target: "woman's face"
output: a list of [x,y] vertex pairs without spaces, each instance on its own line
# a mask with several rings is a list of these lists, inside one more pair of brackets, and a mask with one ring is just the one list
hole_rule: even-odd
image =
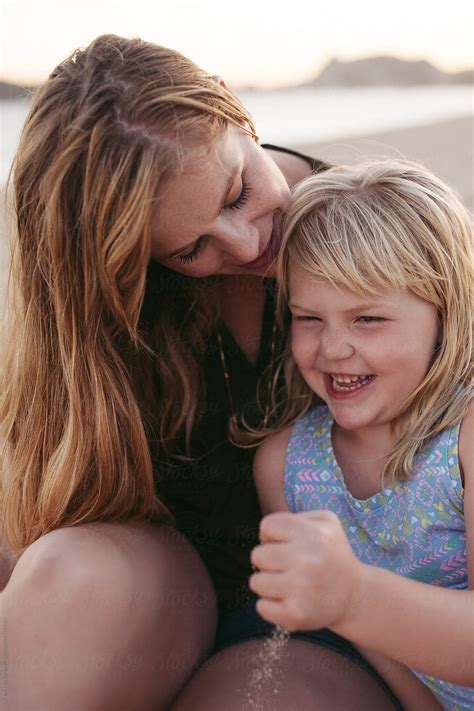
[[238,274],[272,276],[274,269],[274,258],[279,248],[281,219],[289,200],[290,191],[282,173],[273,161],[249,134],[232,124],[217,139],[212,149],[207,152],[191,150],[182,173],[163,186],[160,204],[152,224],[152,258],[169,268],[189,276],[200,277],[222,274]]

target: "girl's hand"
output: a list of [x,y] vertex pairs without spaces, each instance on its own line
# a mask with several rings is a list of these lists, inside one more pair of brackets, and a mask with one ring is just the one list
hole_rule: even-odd
[[334,628],[344,624],[350,614],[352,597],[359,594],[362,583],[365,566],[353,553],[339,519],[334,513],[322,510],[302,513],[274,513],[263,517],[260,526],[261,545],[254,548],[251,554],[251,562],[259,570],[249,578],[250,589],[260,596],[257,605],[258,613],[271,623],[280,625],[290,631],[316,629],[324,627]]

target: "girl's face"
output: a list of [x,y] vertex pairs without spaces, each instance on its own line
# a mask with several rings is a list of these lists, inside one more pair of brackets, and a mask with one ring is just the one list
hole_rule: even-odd
[[243,130],[231,125],[217,140],[213,150],[206,153],[191,152],[183,172],[163,187],[161,202],[152,225],[152,257],[167,267],[186,275],[198,277],[223,274],[273,275],[273,263],[280,244],[280,222],[289,200],[289,188],[280,170],[260,146]]
[[293,356],[305,381],[327,404],[337,424],[346,430],[359,430],[388,424],[402,412],[404,402],[423,380],[431,364],[438,337],[438,321],[435,307],[408,290],[391,291],[382,296],[365,297],[343,288],[337,288],[328,282],[314,280],[302,270],[290,268],[290,308],[292,315],[291,335]]

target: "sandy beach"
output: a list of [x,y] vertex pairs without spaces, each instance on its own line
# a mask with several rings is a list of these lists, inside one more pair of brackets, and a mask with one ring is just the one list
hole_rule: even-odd
[[[303,152],[335,164],[346,162],[360,162],[369,157],[380,158],[395,156],[418,161],[431,169],[457,191],[466,206],[474,213],[474,118],[461,118],[455,120],[355,138],[343,138],[326,142],[291,146]],[[5,234],[3,233],[0,240],[0,303],[1,305],[8,265]]]
[[456,190],[468,208],[474,212],[474,117],[468,117],[444,122],[355,138],[345,138],[319,143],[300,145],[295,148],[334,164],[361,162],[368,157],[375,158],[398,157],[416,161],[426,166]]

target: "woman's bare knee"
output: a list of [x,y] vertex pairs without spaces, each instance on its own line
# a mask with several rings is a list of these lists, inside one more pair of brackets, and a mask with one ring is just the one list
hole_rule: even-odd
[[173,706],[173,711],[235,711],[243,709],[282,711],[300,711],[307,709],[326,711],[335,711],[339,709],[391,711],[395,708],[390,699],[374,679],[348,659],[333,651],[304,641],[292,639],[285,643],[272,643],[268,640],[254,639],[231,646],[211,657],[192,679]]
[[83,710],[164,708],[178,692],[195,667],[208,652],[214,637],[216,614],[214,594],[208,575],[197,554],[183,537],[171,528],[131,523],[127,524],[93,524],[55,531],[36,541],[20,558],[5,589],[0,595],[2,625],[8,644],[8,658],[6,662],[9,709],[37,708]]

